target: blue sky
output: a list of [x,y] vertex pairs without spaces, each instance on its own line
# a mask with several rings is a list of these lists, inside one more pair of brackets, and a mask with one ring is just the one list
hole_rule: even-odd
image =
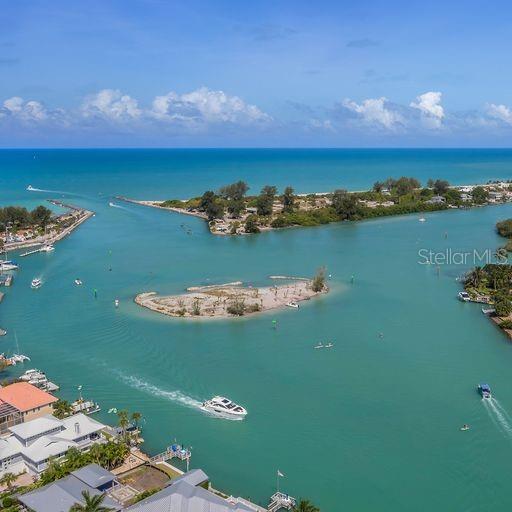
[[511,38],[509,23],[512,8],[506,2],[326,1],[180,1],[134,0],[74,2],[69,0],[0,2],[0,146],[338,146],[509,146],[512,133],[512,99],[510,57]]

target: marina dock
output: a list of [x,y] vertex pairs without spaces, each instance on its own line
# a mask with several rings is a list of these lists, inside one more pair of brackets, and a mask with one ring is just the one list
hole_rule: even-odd
[[270,497],[270,502],[268,508],[268,512],[276,512],[283,509],[287,510],[291,510],[296,504],[296,500],[295,498],[284,493],[279,491]]

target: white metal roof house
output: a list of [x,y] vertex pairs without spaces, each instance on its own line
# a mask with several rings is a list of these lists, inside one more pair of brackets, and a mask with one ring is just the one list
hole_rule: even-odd
[[59,458],[65,455],[69,448],[74,447],[82,451],[88,449],[93,443],[105,441],[101,432],[106,426],[102,424],[81,413],[80,413],[61,420],[49,415],[44,416],[9,428],[10,435],[0,438],[0,477],[6,472],[18,473],[25,470],[32,474],[38,474],[45,470],[50,457]]

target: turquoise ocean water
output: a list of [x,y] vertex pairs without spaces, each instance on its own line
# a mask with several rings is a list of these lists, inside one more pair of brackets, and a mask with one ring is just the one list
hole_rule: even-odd
[[[252,237],[226,238],[211,236],[201,220],[122,203],[109,207],[111,196],[120,194],[143,199],[184,198],[241,178],[256,191],[265,184],[292,185],[300,192],[366,188],[388,176],[441,177],[460,184],[512,178],[512,151],[500,150],[15,150],[0,151],[0,203],[33,206],[55,197],[94,210],[97,215],[56,246],[55,252],[20,259],[22,266],[0,307],[0,325],[10,332],[0,343],[2,351],[16,351],[16,332],[20,350],[33,358],[29,366],[40,368],[62,387],[61,397],[74,399],[81,384],[85,395],[99,401],[103,409],[96,418],[113,423],[110,406],[143,413],[145,449],[155,454],[175,439],[193,447],[192,466],[204,468],[217,488],[264,503],[274,490],[276,469],[283,471],[282,488],[293,495],[310,497],[324,511],[506,511],[512,506],[508,473],[512,456],[512,344],[473,306],[457,301],[457,276],[472,265],[419,265],[418,250],[447,251],[493,250],[502,242],[493,230],[496,220],[512,216],[512,205],[428,214],[422,224],[416,215],[267,233]],[[238,320],[194,321],[171,319],[135,306],[133,296],[141,291],[178,292],[191,285],[236,281],[261,284],[272,274],[311,275],[319,265],[327,265],[332,293],[300,308]],[[201,400],[221,393],[243,404],[250,412],[245,422],[209,418],[198,409]],[[496,400],[486,406],[474,390],[479,381],[490,381]],[[313,350],[320,340],[334,340],[333,350]],[[30,290],[31,279],[40,275],[45,283],[38,291]],[[472,425],[469,432],[458,431],[463,422]],[[44,192],[26,192],[29,183]],[[74,287],[74,277],[82,278],[84,286]],[[120,298],[120,309],[114,309],[113,299]],[[193,231],[191,236],[180,225],[184,223]]]

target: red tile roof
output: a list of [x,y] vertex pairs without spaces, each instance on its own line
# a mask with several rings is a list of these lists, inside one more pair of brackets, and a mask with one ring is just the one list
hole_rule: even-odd
[[33,409],[51,404],[57,401],[58,399],[52,395],[43,391],[28,383],[24,382],[20,382],[12,384],[0,389],[0,400],[1,400],[15,407],[22,412],[29,411]]

